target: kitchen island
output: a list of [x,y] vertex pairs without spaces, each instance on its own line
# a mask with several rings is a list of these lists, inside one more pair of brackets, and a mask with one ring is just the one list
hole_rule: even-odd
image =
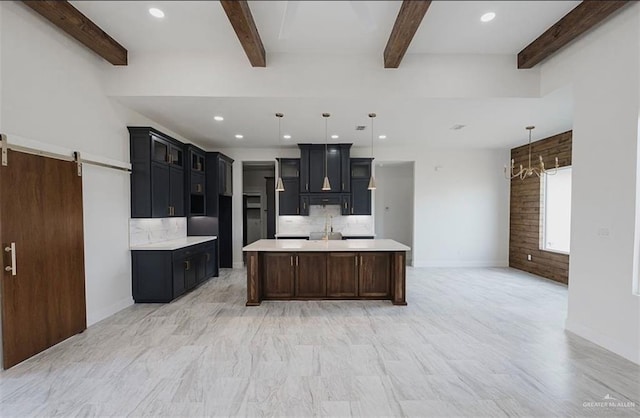
[[337,300],[341,299],[362,300],[391,300],[394,305],[406,305],[405,286],[406,264],[406,253],[410,248],[393,240],[385,239],[347,240],[259,240],[243,248],[246,254],[247,274],[247,306],[259,306],[263,300]]

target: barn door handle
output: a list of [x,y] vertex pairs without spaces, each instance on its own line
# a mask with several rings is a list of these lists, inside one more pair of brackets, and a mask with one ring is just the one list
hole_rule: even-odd
[[5,271],[7,272],[11,272],[12,276],[16,276],[17,275],[16,266],[16,247],[15,242],[13,242],[9,245],[5,246],[4,251],[8,253],[11,253],[11,263],[10,265],[5,267]]

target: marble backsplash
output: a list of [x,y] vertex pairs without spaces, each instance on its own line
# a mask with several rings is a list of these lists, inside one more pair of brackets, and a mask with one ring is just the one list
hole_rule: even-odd
[[344,235],[374,235],[374,225],[373,216],[369,215],[356,215],[342,216],[340,206],[317,206],[313,205],[309,207],[309,216],[279,216],[279,222],[278,235],[297,235],[306,236],[313,232],[323,232],[324,230],[327,215],[332,217],[331,220],[334,232],[340,232]]
[[187,236],[187,223],[186,218],[138,218],[130,220],[129,230],[130,234],[130,245],[140,245],[182,238]]

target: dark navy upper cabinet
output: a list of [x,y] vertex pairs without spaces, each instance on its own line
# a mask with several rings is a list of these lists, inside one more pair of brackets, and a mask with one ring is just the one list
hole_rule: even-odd
[[278,192],[279,204],[279,215],[301,215],[300,204],[300,169],[301,163],[300,159],[294,158],[280,158],[279,160],[280,174],[285,190],[281,192]]
[[200,216],[205,215],[206,201],[206,189],[205,185],[206,179],[206,173],[205,169],[206,165],[206,153],[199,148],[193,145],[186,145],[187,159],[187,163],[184,187],[186,191],[185,196],[185,203],[187,216]]
[[132,166],[131,183],[131,218],[152,218],[178,216],[185,216],[184,205],[184,145],[178,141],[150,127],[129,127],[130,137],[130,158]]
[[337,193],[348,193],[350,189],[350,181],[348,169],[351,144],[330,144],[326,146],[323,144],[298,144],[301,151],[301,162],[300,189],[301,193],[324,193],[329,192],[322,190],[325,173],[329,180],[331,188],[330,192]]
[[372,211],[372,205],[371,190],[368,189],[369,182],[372,170],[372,158],[352,158],[350,162],[351,182],[351,207],[350,214],[357,215],[371,215]]

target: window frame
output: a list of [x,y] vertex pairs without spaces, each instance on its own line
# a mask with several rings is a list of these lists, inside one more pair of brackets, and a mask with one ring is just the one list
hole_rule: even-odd
[[[545,172],[540,178],[540,225],[539,232],[540,230],[539,249],[542,251],[566,255],[570,255],[571,242],[569,245],[569,251],[565,251],[546,247],[546,221],[547,203],[546,199],[547,195],[547,175]],[[557,168],[558,172],[570,169],[572,174],[572,165],[568,165]]]

